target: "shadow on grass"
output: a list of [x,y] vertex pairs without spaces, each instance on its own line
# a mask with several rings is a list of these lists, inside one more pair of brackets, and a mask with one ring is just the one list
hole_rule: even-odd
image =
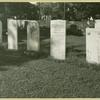
[[[27,51],[26,52],[27,47],[26,49],[27,44],[26,46],[26,41],[22,41],[22,40],[26,40],[26,35],[20,34],[23,35],[18,37],[20,37],[19,39],[18,50],[16,51],[11,50],[7,50],[7,41],[6,39],[5,43],[3,47],[0,47],[0,71],[7,71],[10,67],[10,66],[14,67],[18,66],[17,67],[22,64],[29,61],[34,60],[43,59],[48,57],[50,53],[49,50],[50,52],[50,44],[47,42],[42,43],[40,49],[40,51],[39,52]],[[48,39],[50,37],[49,34],[50,34],[49,32],[49,28],[40,28],[40,33],[41,31],[40,37],[41,38],[40,41],[41,44],[41,39],[44,40],[44,39]],[[21,31],[21,33],[23,32],[25,31]]]
[[[72,46],[66,47],[66,54],[67,56],[69,52],[72,52],[77,53],[77,56],[83,56],[87,55],[85,54],[85,50],[86,49],[82,49],[83,46],[85,48],[84,45],[74,45]],[[82,55],[80,55],[80,54],[81,54]]]
[[[50,54],[50,44],[47,42],[45,42],[41,44],[40,52],[27,51],[23,50],[14,51],[8,50],[0,50],[0,66],[6,66],[13,65],[18,66],[23,63],[26,62],[31,61],[29,60],[34,60],[47,58]],[[77,45],[75,46],[67,47],[66,50],[66,57],[67,57],[69,52],[73,52],[77,53],[77,56],[84,56],[85,58],[84,50],[76,49],[74,48],[79,47],[82,45]]]
[[[1,47],[0,50],[0,71],[7,71],[9,68],[9,66],[13,66],[11,67],[17,66],[17,67],[22,64],[29,61],[34,60],[42,59],[47,58],[48,58],[49,55],[50,57],[50,41],[49,37],[50,39],[49,35],[45,36],[44,34],[46,34],[44,30],[41,30],[45,33],[41,34],[44,38],[43,37],[40,41],[40,52],[33,52],[29,51],[31,52],[26,51],[26,53],[24,52],[26,49],[26,43],[24,40],[23,43],[21,43],[19,47],[23,47],[19,50],[17,51],[3,50]],[[81,46],[80,44],[68,46],[66,43],[67,46],[66,51],[66,58],[67,58],[69,53],[72,52],[73,52],[78,55],[75,56],[81,57],[85,57],[85,53],[83,52],[86,51],[82,49],[82,50],[79,48],[83,47],[83,43]]]
[[8,68],[17,67],[24,63],[32,60],[43,59],[48,56],[47,55],[47,54],[42,52],[38,52],[28,51],[20,51],[22,50],[18,51],[4,50],[0,50],[0,71],[6,71],[10,69]]

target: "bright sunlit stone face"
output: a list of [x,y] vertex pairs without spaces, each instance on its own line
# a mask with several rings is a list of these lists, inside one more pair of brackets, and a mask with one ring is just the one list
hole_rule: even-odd
[[18,48],[18,44],[17,41],[18,43],[17,38],[18,31],[17,28],[17,20],[9,19],[8,20],[8,49],[17,50]]
[[61,60],[65,60],[65,55],[66,47],[65,43],[66,35],[66,30],[65,32],[66,28],[66,21],[64,20],[52,20],[51,23],[51,45],[50,43],[51,47],[51,57],[53,57],[55,59]]
[[100,43],[100,30],[99,29],[91,28],[87,28],[86,31],[86,59],[88,63],[92,63],[96,64],[94,63],[100,64],[100,45],[99,47]]

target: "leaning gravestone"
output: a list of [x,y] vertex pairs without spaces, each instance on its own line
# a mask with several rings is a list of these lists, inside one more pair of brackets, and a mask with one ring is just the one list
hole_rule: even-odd
[[0,46],[2,43],[2,22],[0,20]]
[[39,51],[40,47],[40,36],[39,29],[39,25],[37,21],[30,21],[32,20],[28,21],[27,30],[27,50],[34,51]]
[[51,47],[51,52],[50,50],[51,55],[50,53],[51,57],[53,57],[55,59],[61,60],[65,60],[66,54],[65,55],[66,51],[66,21],[64,20],[52,20],[51,23],[50,28],[51,26],[51,45],[50,43]]
[[17,20],[11,19],[6,20],[8,21],[8,49],[15,50],[19,49],[18,48],[17,37]]
[[93,28],[86,28],[86,58],[87,62],[92,63],[96,64],[94,63],[99,64],[100,64],[100,30]]

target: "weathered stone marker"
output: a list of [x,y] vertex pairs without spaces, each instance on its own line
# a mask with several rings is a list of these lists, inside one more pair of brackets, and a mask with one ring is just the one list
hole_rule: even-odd
[[30,21],[32,20],[28,21],[27,30],[27,50],[34,51],[39,51],[40,47],[40,36],[39,29],[39,25],[37,21]]
[[50,28],[51,26],[51,35],[50,33],[51,37],[51,42],[50,46],[51,48],[50,53],[51,57],[55,58],[53,59],[61,60],[65,60],[66,56],[66,21],[64,20],[52,20],[51,23]]
[[96,64],[94,63],[99,64],[100,64],[100,28],[99,30],[94,28],[86,28],[86,58],[87,62],[92,63]]
[[2,43],[2,22],[0,20],[0,46]]
[[12,19],[8,19],[8,49],[15,50],[19,49],[18,48],[17,37],[17,20]]

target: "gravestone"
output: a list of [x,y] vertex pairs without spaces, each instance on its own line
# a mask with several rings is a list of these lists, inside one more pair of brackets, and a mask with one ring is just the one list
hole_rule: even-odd
[[8,49],[15,50],[19,49],[18,48],[18,44],[17,41],[18,43],[17,38],[17,20],[11,19],[6,20],[8,21],[8,26],[7,24],[8,28]]
[[2,21],[0,21],[0,46],[2,43]]
[[64,20],[51,20],[51,26],[50,24],[51,30],[51,35],[50,33],[51,37],[51,42],[50,46],[51,48],[50,53],[51,57],[55,58],[53,59],[61,60],[65,60],[66,56],[65,52],[66,54],[66,21]]
[[30,21],[32,20],[28,21],[27,30],[27,50],[34,51],[39,51],[40,47],[40,36],[39,29],[39,25],[37,21]]
[[98,29],[92,28],[86,28],[86,58],[87,62],[92,63],[96,64],[94,63],[99,64],[100,64],[100,31]]
[[95,20],[95,27],[96,29],[100,29],[100,19],[96,19],[98,20]]

